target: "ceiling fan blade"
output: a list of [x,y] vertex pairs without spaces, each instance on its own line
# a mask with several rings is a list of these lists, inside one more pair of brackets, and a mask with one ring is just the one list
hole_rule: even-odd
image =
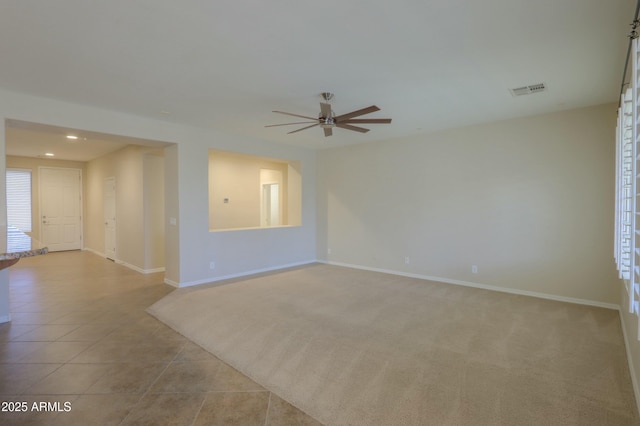
[[375,118],[371,119],[350,119],[345,121],[345,120],[341,121],[341,123],[356,124],[363,124],[367,123],[372,124],[387,124],[391,123],[392,119],[390,118]]
[[321,123],[316,123],[309,126],[298,129],[287,133],[288,134],[290,134],[302,131],[303,130],[313,127],[317,126]]
[[301,124],[314,123],[310,121],[306,121],[304,122],[297,122],[278,124],[266,125],[263,127],[273,127],[290,125]]
[[325,118],[333,116],[331,114],[331,105],[328,103],[322,103],[321,101],[320,105],[321,111],[321,116]]
[[296,114],[280,111],[275,111],[275,110],[271,112],[282,114],[298,117],[307,119],[312,120],[317,120],[317,118],[313,117],[304,116],[302,115]]
[[371,129],[361,128],[363,127],[354,126],[347,124],[337,123],[336,126],[337,127],[349,130],[357,131],[358,132],[365,133],[369,131]]
[[335,122],[344,121],[350,119],[350,118],[359,116],[371,113],[380,110],[377,106],[373,105],[372,106],[341,115],[334,118]]
[[323,128],[324,132],[324,136],[327,137],[332,136],[332,128]]

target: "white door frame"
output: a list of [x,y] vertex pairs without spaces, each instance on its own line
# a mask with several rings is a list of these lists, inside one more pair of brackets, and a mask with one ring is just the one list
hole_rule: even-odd
[[[271,182],[265,181],[261,183],[261,222],[260,226],[262,227],[281,226],[282,222],[281,201],[281,187],[280,182],[275,181]],[[271,213],[273,206],[271,200],[271,195],[265,197],[265,191],[267,186],[271,191],[274,184],[278,186],[278,191],[277,208],[278,214],[277,223],[273,225],[272,220]]]
[[[116,193],[117,195],[116,176],[111,176],[103,179],[103,208],[104,230],[104,251],[105,257],[115,261],[117,257],[117,206],[116,204],[117,200]],[[110,219],[106,216],[106,203],[107,199],[106,194],[106,184],[113,181],[113,214],[112,223],[110,223]],[[113,254],[111,254],[111,250],[108,250],[107,245],[108,241],[107,232],[110,224],[113,229]]]

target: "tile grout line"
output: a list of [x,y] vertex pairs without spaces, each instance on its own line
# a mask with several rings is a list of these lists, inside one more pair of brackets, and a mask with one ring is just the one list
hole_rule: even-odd
[[264,426],[266,426],[268,425],[270,410],[271,403],[272,393],[273,392],[269,391],[269,396],[268,403],[266,411]]
[[196,412],[195,416],[191,424],[191,426],[194,426],[198,418],[207,399],[207,395],[205,395],[200,405],[200,406]]
[[163,369],[153,381],[149,385],[147,389],[141,395],[137,402],[122,420],[119,425],[125,424],[124,423],[131,415],[139,405],[140,403],[149,392],[153,386],[166,371],[168,368],[175,360],[182,351],[186,345],[186,342],[183,342],[181,349],[174,356],[172,360],[168,361],[166,365]]
[[[27,392],[36,385],[44,380],[53,374],[65,365],[66,364],[62,363],[55,369],[51,372],[35,382],[31,384],[31,385],[24,389],[25,390],[18,395],[22,396],[31,395],[27,393]],[[26,362],[25,365],[29,365]],[[14,364],[16,363],[12,363],[10,364]]]
[[[26,393],[38,384],[42,382],[55,373],[67,365],[71,365],[73,360],[102,340],[101,338],[92,343],[88,347],[81,351],[70,359],[62,363],[53,371],[32,384],[21,393],[21,395],[30,395]],[[78,399],[92,386],[108,373],[106,371],[99,377],[81,393],[74,395],[77,395],[76,399]],[[60,336],[59,338],[53,341],[47,341],[48,344],[59,341],[58,339],[65,336]],[[81,326],[77,326],[77,327],[70,331],[65,335],[69,334]],[[95,363],[81,363],[84,364],[97,364]],[[75,323],[70,325],[76,325]]]

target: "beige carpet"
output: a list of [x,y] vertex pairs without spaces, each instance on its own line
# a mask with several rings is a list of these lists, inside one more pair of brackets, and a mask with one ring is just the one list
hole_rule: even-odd
[[326,425],[637,425],[638,419],[617,311],[558,302],[327,265],[313,265],[218,285],[207,285],[177,290],[148,309],[151,314]]

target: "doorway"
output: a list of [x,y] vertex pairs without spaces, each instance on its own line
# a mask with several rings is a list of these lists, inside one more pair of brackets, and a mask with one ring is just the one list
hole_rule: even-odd
[[262,193],[261,224],[267,227],[280,225],[280,187],[279,183],[262,183]]
[[61,168],[39,167],[41,240],[48,247],[49,251],[77,250],[82,248],[82,175],[80,169]]

